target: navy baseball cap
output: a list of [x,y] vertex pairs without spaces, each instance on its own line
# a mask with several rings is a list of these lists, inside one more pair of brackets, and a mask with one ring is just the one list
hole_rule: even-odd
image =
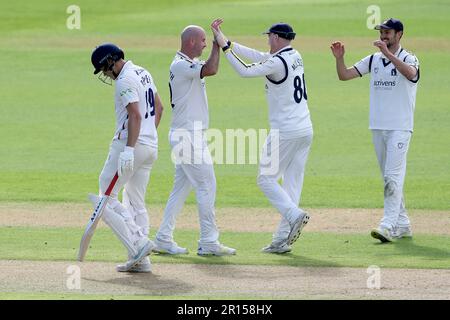
[[401,21],[393,18],[391,18],[389,19],[384,21],[382,24],[375,26],[375,30],[376,30],[385,29],[383,30],[389,29],[393,29],[396,31],[403,31],[403,25]]
[[272,25],[269,30],[263,33],[263,34],[267,34],[272,33],[277,34],[281,37],[288,40],[292,40],[294,39],[296,34],[293,30],[293,29],[289,24],[285,23],[277,23],[273,25]]

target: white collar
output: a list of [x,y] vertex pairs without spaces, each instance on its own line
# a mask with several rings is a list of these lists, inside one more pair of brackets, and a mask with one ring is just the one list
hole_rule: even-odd
[[180,51],[177,51],[177,54],[181,56],[183,58],[187,60],[192,63],[194,63],[194,60],[190,58],[185,54]]
[[133,65],[132,61],[131,60],[127,60],[129,61],[126,61],[121,70],[116,79],[117,79],[122,75],[124,71]]
[[288,49],[292,49],[292,46],[290,45],[288,45],[282,48],[276,52],[272,54],[274,56],[278,54],[282,51]]

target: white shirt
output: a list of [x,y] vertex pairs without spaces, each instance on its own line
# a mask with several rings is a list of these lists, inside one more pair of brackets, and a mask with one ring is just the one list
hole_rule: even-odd
[[398,58],[410,66],[414,66],[417,70],[417,75],[415,79],[409,80],[398,71],[392,63],[380,52],[374,54],[366,57],[353,66],[361,76],[370,72],[371,73],[370,86],[370,102],[369,125],[369,129],[390,130],[402,130],[413,131],[415,103],[416,99],[417,83],[420,77],[419,68],[419,61],[415,56],[400,47],[395,54]]
[[152,77],[148,71],[140,66],[134,65],[131,61],[127,61],[124,65],[115,82],[115,98],[116,130],[114,139],[127,140],[128,134],[128,113],[126,108],[130,103],[139,102],[139,110],[142,118],[139,136],[137,141],[142,144],[151,146],[156,148],[158,145],[158,138],[155,123],[155,96],[157,90]]
[[[307,103],[307,93],[304,82],[304,70],[303,61],[301,55],[290,46],[285,47],[273,54],[260,52],[236,43],[232,43],[231,50],[226,51],[226,57],[236,71],[243,77],[251,77],[266,76],[266,82],[265,86],[267,99],[269,108],[269,120],[271,129],[278,129],[280,133],[280,138],[292,138],[304,136],[312,134],[312,124]],[[253,64],[246,64],[238,56],[242,56],[254,62]]]
[[177,52],[170,68],[169,88],[170,90],[172,110],[172,118],[171,129],[178,129],[182,128],[191,131],[195,129],[204,130],[208,128],[209,124],[208,106],[205,83],[205,80],[201,78],[201,71],[205,62],[195,59],[193,60],[181,52]]

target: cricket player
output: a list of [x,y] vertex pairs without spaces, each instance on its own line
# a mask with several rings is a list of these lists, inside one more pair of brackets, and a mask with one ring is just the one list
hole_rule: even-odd
[[170,67],[169,86],[171,95],[172,117],[169,139],[175,164],[175,171],[174,186],[167,203],[162,222],[156,236],[155,243],[158,247],[153,251],[169,254],[183,254],[188,253],[187,249],[177,245],[173,238],[173,233],[177,216],[180,212],[187,197],[193,188],[196,193],[200,226],[200,237],[198,244],[197,254],[203,256],[214,255],[219,256],[236,254],[236,250],[222,245],[219,241],[219,232],[216,225],[214,212],[216,189],[216,181],[211,156],[207,146],[205,133],[209,125],[208,104],[204,77],[212,76],[217,73],[219,62],[219,49],[216,43],[213,43],[211,54],[206,62],[198,60],[206,46],[206,37],[205,32],[201,27],[190,25],[183,30],[181,36],[181,49],[176,54]]
[[370,103],[369,126],[371,130],[374,147],[384,181],[384,215],[377,229],[372,230],[371,236],[383,242],[390,242],[399,238],[412,236],[411,226],[405,206],[403,194],[407,154],[413,129],[413,124],[417,85],[420,76],[418,59],[411,53],[402,48],[400,44],[404,28],[402,22],[396,19],[390,18],[374,28],[380,32],[380,38],[373,43],[379,51],[362,59],[351,68],[347,68],[344,62],[344,45],[340,42],[332,42],[331,49],[336,59],[337,74],[340,80],[349,80],[370,73]]
[[[110,226],[115,234],[128,250],[129,261],[125,264],[116,266],[119,272],[151,272],[151,264],[148,256],[154,247],[154,243],[148,239],[149,225],[149,219],[145,204],[145,195],[152,165],[157,158],[158,144],[157,127],[161,118],[163,107],[152,76],[147,70],[124,59],[124,52],[114,44],[107,43],[96,47],[92,54],[91,60],[95,69],[94,74],[101,73],[99,77],[102,81],[111,84],[115,81],[115,100],[116,130],[110,146],[109,153],[99,178],[100,194],[104,193],[114,175],[118,171],[119,178],[111,193],[111,199],[108,203],[103,216],[105,223]],[[123,187],[123,200],[121,204],[118,199],[118,193]],[[91,200],[95,207],[99,198],[91,195]]]
[[[281,221],[277,230],[273,235],[272,243],[261,250],[267,253],[285,253],[291,251],[291,246],[297,239],[310,217],[299,205],[303,183],[305,167],[313,137],[313,129],[307,102],[307,95],[304,72],[304,65],[302,57],[290,44],[296,35],[291,26],[285,23],[279,23],[272,25],[270,29],[263,34],[268,34],[268,43],[270,47],[270,52],[260,52],[228,40],[219,28],[224,19],[216,19],[211,26],[217,42],[224,52],[229,63],[238,74],[243,77],[265,77],[265,87],[269,110],[270,133],[265,142],[263,153],[268,156],[268,162],[260,160],[257,184],[272,204],[281,214]],[[253,64],[245,64],[240,57],[250,60]],[[277,182],[282,177],[282,186]]]

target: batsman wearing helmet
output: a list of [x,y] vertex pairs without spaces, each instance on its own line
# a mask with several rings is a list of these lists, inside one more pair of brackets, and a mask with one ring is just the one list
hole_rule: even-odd
[[[285,253],[291,251],[291,246],[298,238],[303,228],[309,220],[309,215],[298,206],[301,194],[306,163],[313,137],[313,129],[307,102],[303,60],[300,54],[290,45],[296,34],[290,25],[285,23],[277,23],[264,33],[268,35],[268,43],[270,47],[270,52],[261,52],[227,40],[220,28],[223,20],[218,18],[210,25],[217,40],[230,64],[241,77],[266,77],[265,83],[266,95],[269,107],[269,118],[271,130],[265,142],[263,154],[260,160],[257,182],[259,186],[271,203],[281,213],[281,221],[277,230],[274,234],[271,244],[261,250],[267,253]],[[254,63],[250,64],[244,63],[240,57],[244,57]],[[283,181],[282,186],[277,182],[281,177]]]
[[369,127],[372,132],[372,138],[378,161],[384,181],[384,215],[378,228],[372,230],[371,236],[383,242],[390,242],[401,237],[411,237],[412,233],[403,195],[403,188],[406,171],[406,159],[412,133],[417,86],[419,78],[419,62],[415,56],[401,47],[400,40],[403,35],[403,24],[399,20],[391,18],[374,28],[379,31],[381,37],[372,44],[380,50],[356,63],[353,67],[347,68],[344,62],[345,49],[341,42],[332,42],[331,49],[336,61],[337,72],[339,79],[344,81],[370,74],[370,106]]
[[[103,219],[127,249],[129,258],[128,263],[116,266],[119,272],[151,272],[150,260],[148,256],[154,247],[153,242],[148,239],[149,227],[149,219],[145,204],[145,196],[152,166],[157,157],[158,147],[158,141],[157,128],[161,118],[163,107],[152,76],[147,70],[124,59],[124,52],[114,44],[107,43],[96,47],[92,53],[91,61],[95,69],[94,74],[100,74],[99,78],[104,82],[110,84],[115,81],[115,101],[116,129],[105,164],[99,178],[100,194],[104,194],[117,171],[119,177],[110,194],[110,199],[103,213]],[[95,196],[90,196],[95,208],[100,198]],[[118,194],[123,187],[123,200],[121,204],[118,199]]]

